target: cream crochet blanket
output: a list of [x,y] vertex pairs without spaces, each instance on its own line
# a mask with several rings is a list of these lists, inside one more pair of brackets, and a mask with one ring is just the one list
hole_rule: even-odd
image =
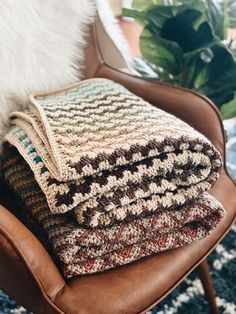
[[130,220],[137,216],[145,216],[156,211],[161,208],[166,209],[181,205],[194,198],[211,187],[218,178],[221,167],[221,159],[219,154],[210,142],[202,135],[182,121],[171,115],[152,106],[120,85],[105,79],[94,79],[84,81],[76,85],[60,90],[32,96],[28,110],[23,113],[15,111],[11,116],[12,122],[15,126],[5,139],[17,148],[33,170],[36,179],[46,197],[50,210],[54,213],[63,213],[72,209],[79,224],[86,225],[90,227],[107,226],[123,220]]

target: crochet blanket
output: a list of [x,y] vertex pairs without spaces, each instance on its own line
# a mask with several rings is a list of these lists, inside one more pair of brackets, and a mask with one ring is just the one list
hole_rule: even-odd
[[221,205],[215,199],[205,192],[187,205],[170,210],[159,210],[154,214],[143,218],[139,218],[130,222],[124,222],[115,225],[109,228],[91,229],[79,227],[70,213],[62,214],[54,214],[50,211],[44,194],[35,179],[33,173],[25,161],[16,150],[10,150],[3,163],[3,175],[5,180],[10,187],[21,199],[25,205],[25,209],[30,212],[35,219],[41,226],[60,261],[64,276],[68,278],[77,275],[98,272],[135,261],[143,257],[155,253],[189,244],[206,236],[210,231],[216,227],[220,220],[224,215],[224,211]]
[[23,113],[16,112],[11,115],[12,123],[17,126],[7,135],[6,139],[18,149],[33,170],[36,179],[46,197],[50,210],[54,213],[64,213],[72,209],[79,224],[91,227],[107,226],[122,221],[128,221],[140,216],[145,216],[160,210],[172,208],[183,204],[210,188],[218,178],[221,167],[221,159],[219,154],[213,146],[205,137],[177,118],[152,106],[120,85],[105,79],[93,79],[84,81],[74,86],[54,92],[32,96],[29,109]]

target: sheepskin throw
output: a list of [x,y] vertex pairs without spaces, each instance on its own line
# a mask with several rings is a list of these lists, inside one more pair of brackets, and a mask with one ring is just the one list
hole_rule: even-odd
[[0,109],[0,140],[8,127],[8,117],[10,112],[23,109],[27,105],[29,93],[61,87],[78,81],[81,76],[81,69],[83,65],[84,56],[83,52],[86,40],[87,29],[87,25],[93,22],[96,12],[96,5],[95,0],[72,0],[68,1],[62,0],[0,0],[0,7]]
[[21,199],[25,205],[23,211],[26,209],[31,212],[36,220],[40,223],[60,261],[64,276],[68,278],[77,275],[98,272],[135,261],[145,256],[155,253],[189,244],[202,238],[215,228],[224,214],[224,210],[218,202],[206,192],[184,206],[169,210],[158,209],[155,214],[142,218],[138,218],[129,222],[123,222],[106,229],[91,229],[79,227],[69,213],[63,214],[54,214],[50,211],[44,194],[39,187],[29,166],[16,150],[11,149],[3,165],[3,174],[6,182]]
[[106,226],[141,215],[145,216],[162,208],[170,208],[181,205],[195,197],[212,186],[219,176],[221,165],[220,155],[207,139],[182,121],[171,115],[152,106],[120,85],[105,79],[94,79],[84,81],[74,86],[55,92],[33,96],[28,110],[23,113],[15,112],[11,115],[12,123],[16,125],[6,137],[7,141],[16,147],[29,164],[34,173],[35,177],[47,199],[50,210],[54,213],[64,213],[72,209],[79,224],[91,227]]

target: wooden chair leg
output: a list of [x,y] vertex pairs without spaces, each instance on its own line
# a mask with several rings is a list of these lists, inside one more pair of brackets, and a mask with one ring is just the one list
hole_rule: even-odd
[[212,279],[210,273],[208,264],[206,258],[198,267],[197,269],[199,273],[199,276],[201,281],[207,298],[209,303],[211,313],[214,314],[219,314],[219,310],[216,304],[215,291],[213,286]]

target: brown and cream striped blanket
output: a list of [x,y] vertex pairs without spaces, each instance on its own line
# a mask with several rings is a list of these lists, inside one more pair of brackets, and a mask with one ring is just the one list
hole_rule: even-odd
[[[22,200],[25,208],[21,209],[26,216],[28,210],[36,220],[37,224],[40,223],[43,232],[37,231],[37,237],[41,232],[41,237],[46,235],[55,253],[59,259],[64,276],[68,278],[77,275],[98,272],[135,261],[143,257],[155,253],[189,244],[195,241],[199,240],[208,235],[211,230],[215,228],[224,215],[224,211],[221,205],[212,197],[206,191],[193,201],[191,201],[186,205],[170,210],[159,209],[154,214],[141,218],[137,218],[131,221],[115,224],[111,227],[107,228],[90,228],[79,227],[75,220],[70,213],[60,214],[53,214],[49,208],[44,194],[35,179],[33,174],[28,165],[16,150],[10,149],[3,163],[3,174],[5,181],[9,186]],[[34,227],[32,232],[36,232]]]
[[40,187],[45,195],[50,209],[54,213],[64,213],[68,211],[72,211],[80,225],[91,227],[109,226],[121,221],[129,221],[135,217],[144,216],[160,210],[173,208],[184,204],[210,188],[218,178],[221,167],[221,159],[219,154],[213,146],[207,139],[184,122],[169,114],[152,106],[120,85],[105,79],[95,79],[85,81],[63,90],[31,97],[29,109],[23,113],[17,111],[10,116],[15,127],[5,138],[18,149],[30,166]]
[[65,89],[31,97],[29,107],[25,112],[14,112],[11,116],[13,127],[5,138],[11,145],[6,145],[6,155],[3,164],[3,175],[7,184],[21,199],[25,207],[42,229],[60,262],[66,277],[101,271],[132,262],[151,254],[189,244],[204,237],[215,228],[224,214],[222,206],[206,192],[218,179],[221,168],[221,157],[212,144],[202,135],[185,123],[172,115],[152,106],[120,85],[105,79],[94,79],[85,81]]

